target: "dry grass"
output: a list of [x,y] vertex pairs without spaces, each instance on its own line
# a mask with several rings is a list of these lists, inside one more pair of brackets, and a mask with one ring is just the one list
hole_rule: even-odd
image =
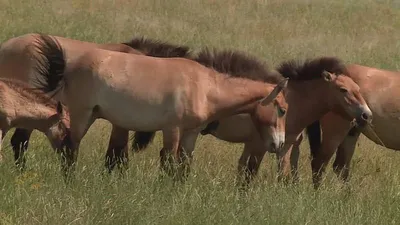
[[[211,137],[203,137],[198,142],[193,173],[185,185],[175,185],[168,179],[159,177],[157,166],[160,138],[145,152],[131,156],[129,173],[122,179],[115,175],[102,177],[103,159],[110,129],[109,124],[101,122],[95,124],[83,141],[79,160],[77,178],[73,186],[67,187],[62,182],[57,158],[42,135],[36,133],[31,140],[27,171],[21,175],[14,169],[11,150],[6,144],[6,162],[0,165],[0,224],[398,224],[400,220],[400,195],[399,154],[375,145],[363,137],[354,158],[351,182],[344,190],[330,170],[320,191],[313,191],[311,184],[308,146],[303,143],[300,167],[301,181],[297,187],[282,187],[276,183],[276,164],[273,156],[266,156],[260,175],[246,195],[239,195],[233,185],[237,162],[242,146],[223,142]],[[399,68],[400,4],[393,0],[350,0],[344,1],[310,0],[256,0],[252,1],[232,0],[142,0],[121,1],[100,0],[42,1],[0,0],[2,28],[0,40],[31,32],[41,32],[95,42],[123,42],[135,35],[143,35],[175,43],[186,44],[194,48],[205,46],[234,49],[250,52],[265,59],[272,65],[288,59],[327,55],[338,56],[346,61],[394,70]],[[4,142],[9,143],[9,136]]]

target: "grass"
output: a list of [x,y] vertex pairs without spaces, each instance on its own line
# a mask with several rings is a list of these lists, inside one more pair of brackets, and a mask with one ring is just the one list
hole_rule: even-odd
[[[103,177],[103,159],[111,125],[100,120],[89,131],[82,144],[75,183],[65,187],[60,175],[58,159],[43,136],[36,132],[31,140],[27,171],[22,174],[15,170],[9,143],[10,134],[6,137],[4,147],[6,159],[0,166],[0,224],[218,224],[398,224],[400,220],[400,155],[393,151],[382,148],[362,137],[353,160],[351,181],[346,188],[342,187],[330,169],[320,191],[314,191],[311,184],[309,154],[306,142],[302,144],[300,167],[301,180],[298,186],[283,187],[276,182],[276,162],[272,155],[266,156],[259,175],[247,193],[239,194],[234,186],[235,171],[242,145],[223,142],[211,137],[201,137],[198,142],[193,169],[188,181],[181,185],[174,184],[167,178],[160,178],[158,168],[158,151],[161,145],[159,136],[147,151],[131,156],[130,168],[125,177],[121,178],[116,174]],[[256,0],[252,1],[232,0],[139,0],[121,1],[100,0],[90,1],[79,0],[63,1],[59,0],[45,1],[0,0],[2,28],[0,41],[31,32],[41,32],[95,42],[123,42],[135,35],[143,35],[196,48],[204,46],[242,50],[263,58],[272,65],[288,59],[328,55],[338,56],[345,61],[394,70],[399,69],[400,51],[400,19],[400,4],[393,0],[348,0],[344,1],[302,0]]]

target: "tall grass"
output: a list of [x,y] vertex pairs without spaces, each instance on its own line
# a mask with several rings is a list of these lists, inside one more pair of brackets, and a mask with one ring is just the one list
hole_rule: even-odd
[[[0,166],[0,224],[246,224],[398,224],[400,220],[400,155],[393,151],[382,148],[362,137],[353,161],[351,182],[343,188],[330,169],[320,191],[314,191],[311,184],[309,154],[308,146],[304,143],[301,147],[300,175],[302,181],[296,186],[283,187],[276,182],[276,162],[272,155],[266,156],[259,175],[247,193],[239,193],[234,185],[237,161],[243,146],[239,144],[230,144],[211,137],[201,137],[197,144],[193,169],[188,181],[184,184],[173,184],[170,179],[160,176],[158,168],[158,151],[161,145],[160,137],[144,152],[131,155],[129,172],[122,177],[117,174],[103,175],[103,161],[111,125],[99,120],[89,131],[83,141],[79,157],[76,180],[69,186],[64,185],[59,170],[59,162],[43,135],[36,133],[32,137],[28,154],[28,167],[26,172],[20,173],[15,169],[8,136],[5,140],[4,148],[6,159]],[[273,66],[284,60],[325,55],[341,57],[345,61],[394,70],[399,69],[400,50],[400,4],[393,0],[348,0],[344,1],[310,0],[256,0],[252,1],[232,0],[139,0],[121,1],[100,0],[42,1],[0,0],[1,41],[30,32],[40,32],[100,43],[126,41],[134,36],[141,35],[195,48],[206,46],[246,51],[264,59]]]

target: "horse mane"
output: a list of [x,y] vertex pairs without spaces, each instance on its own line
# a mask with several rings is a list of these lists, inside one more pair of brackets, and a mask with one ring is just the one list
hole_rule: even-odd
[[162,42],[158,40],[150,39],[143,37],[137,37],[127,42],[121,44],[123,44],[127,45],[132,48],[138,50],[148,56],[159,57],[177,57],[190,58],[190,48],[186,46],[180,46],[172,44],[166,42]]
[[7,78],[0,78],[0,82],[4,83],[6,85],[11,89],[15,91],[19,94],[25,99],[29,102],[37,102],[53,109],[56,109],[57,107],[58,102],[40,90],[32,87],[27,83],[19,80]]
[[218,51],[215,49],[211,49],[205,48],[198,53],[197,56],[193,57],[193,60],[207,67],[212,68],[218,72],[226,74],[233,77],[245,78],[253,80],[266,82],[276,84],[280,82],[283,78],[278,72],[274,70],[270,70],[266,63],[262,62],[255,57],[244,53],[244,52],[230,50]]
[[302,81],[316,79],[321,78],[321,74],[325,71],[339,75],[348,75],[348,72],[345,63],[339,59],[335,57],[320,57],[313,59],[307,59],[303,61],[299,60],[292,60],[281,63],[277,68],[277,69],[283,76],[292,80]]

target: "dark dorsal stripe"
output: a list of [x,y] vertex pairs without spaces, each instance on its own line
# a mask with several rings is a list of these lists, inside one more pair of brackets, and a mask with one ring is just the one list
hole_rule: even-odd
[[157,40],[145,38],[143,37],[137,37],[139,38],[135,38],[128,42],[122,43],[123,44],[127,45],[139,51],[148,56],[159,57],[177,57],[190,58],[191,56],[190,52],[190,48],[186,46],[181,46],[175,45]]

